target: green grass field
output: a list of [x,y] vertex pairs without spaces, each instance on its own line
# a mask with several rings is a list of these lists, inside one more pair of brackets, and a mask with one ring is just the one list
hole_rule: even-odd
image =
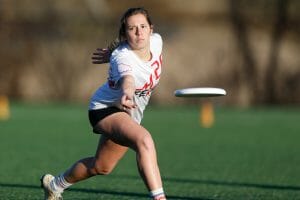
[[[146,110],[143,124],[152,134],[156,142],[160,166],[164,182],[164,188],[170,199],[189,200],[275,200],[280,199],[285,200],[300,199],[300,108],[261,108],[244,110],[222,107],[215,107],[215,125],[207,130],[199,125],[199,108],[195,106],[189,107],[150,107]],[[94,154],[99,136],[92,133],[89,125],[85,106],[77,105],[30,105],[13,103],[11,107],[11,119],[7,121],[0,121],[0,200],[27,200],[42,199],[43,193],[40,187],[39,177],[47,172],[55,175],[63,171],[80,158]],[[97,176],[73,186],[64,193],[64,199],[80,200],[101,199],[112,200],[135,199],[148,199],[148,194],[137,172],[134,152],[129,151],[110,176]]]

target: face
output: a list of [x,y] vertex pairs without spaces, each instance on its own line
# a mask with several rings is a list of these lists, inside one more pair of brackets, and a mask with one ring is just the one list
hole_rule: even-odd
[[137,14],[131,16],[127,19],[126,28],[126,38],[128,43],[133,50],[140,50],[145,49],[150,47],[150,36],[152,33],[152,28],[149,24],[146,18],[143,14]]

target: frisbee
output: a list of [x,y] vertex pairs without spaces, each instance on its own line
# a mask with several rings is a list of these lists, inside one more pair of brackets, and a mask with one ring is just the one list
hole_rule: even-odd
[[224,96],[226,95],[226,91],[225,90],[221,88],[203,87],[199,87],[197,88],[189,88],[179,89],[174,92],[174,95],[177,97],[211,97]]

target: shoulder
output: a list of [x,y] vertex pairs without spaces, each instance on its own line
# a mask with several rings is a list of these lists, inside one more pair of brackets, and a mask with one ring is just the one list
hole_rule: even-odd
[[162,46],[163,41],[161,35],[157,33],[153,33],[150,37],[150,42],[153,43],[151,42],[156,43],[160,43]]
[[162,37],[157,33],[153,33],[150,37],[150,48],[152,52],[156,52],[157,54],[161,54],[163,45]]
[[129,57],[130,59],[130,54],[129,50],[130,51],[128,46],[127,43],[124,42],[120,44],[118,48],[113,51],[110,59],[110,62],[113,63],[123,62],[123,61],[128,59]]

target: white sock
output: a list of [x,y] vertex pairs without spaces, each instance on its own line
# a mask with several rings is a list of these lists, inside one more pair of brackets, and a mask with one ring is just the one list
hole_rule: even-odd
[[50,185],[53,190],[57,192],[61,193],[66,189],[72,185],[72,184],[67,182],[65,179],[63,174],[59,174],[61,175],[55,177],[51,182]]
[[150,191],[150,196],[153,198],[161,196],[165,196],[163,188],[161,188],[154,190]]

